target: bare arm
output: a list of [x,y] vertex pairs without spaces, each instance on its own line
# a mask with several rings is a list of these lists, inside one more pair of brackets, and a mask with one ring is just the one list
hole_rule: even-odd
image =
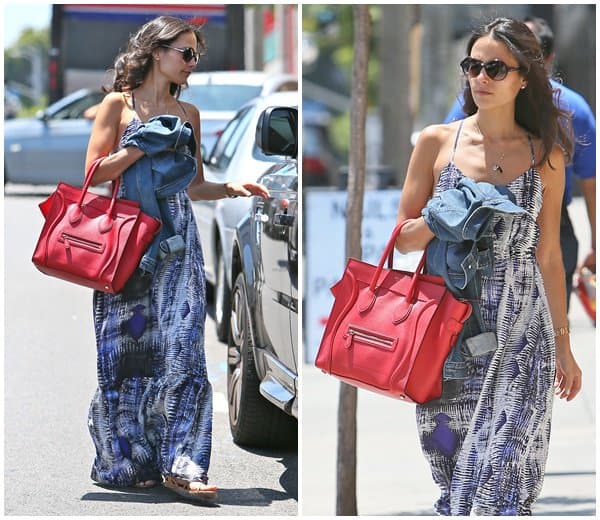
[[263,187],[257,184],[251,183],[244,184],[230,183],[217,183],[206,181],[204,178],[203,166],[200,145],[200,115],[198,109],[193,105],[186,103],[186,110],[190,117],[190,121],[194,129],[197,141],[196,145],[197,172],[194,179],[188,188],[188,194],[192,200],[215,200],[225,198],[229,196],[244,196],[259,195],[264,197],[268,197],[268,191]]
[[[546,163],[540,172],[543,186],[543,203],[538,218],[540,237],[536,254],[543,280],[554,329],[564,328],[568,327],[568,322],[566,304],[566,294],[565,277],[560,246],[560,219],[562,199],[564,190],[564,159],[560,147],[556,146],[548,159],[554,165],[554,170]],[[569,401],[575,397],[581,388],[581,371],[572,354],[569,335],[558,334],[556,338],[556,367],[557,394]]]
[[416,144],[409,162],[406,179],[403,186],[397,219],[397,223],[409,220],[399,236],[395,245],[398,250],[403,253],[424,249],[434,236],[420,215],[422,210],[433,192],[434,180],[433,168],[440,146],[440,136],[439,127],[429,126],[422,131]]
[[132,164],[144,155],[142,151],[134,147],[125,148],[108,156],[117,147],[123,104],[122,93],[109,93],[98,107],[87,150],[86,159],[86,171],[97,158],[109,156],[101,164],[96,171],[92,180],[92,186],[117,178]]

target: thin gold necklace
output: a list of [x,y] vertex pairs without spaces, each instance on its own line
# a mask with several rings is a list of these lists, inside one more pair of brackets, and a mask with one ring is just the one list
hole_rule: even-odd
[[[500,175],[504,172],[501,166],[501,162],[503,161],[505,155],[504,151],[502,151],[498,159],[493,165],[491,169],[491,173],[495,175]],[[481,130],[476,120],[474,123],[477,130],[480,135],[485,139],[486,137]]]
[[[155,108],[156,109],[160,108],[160,105],[157,105],[150,101],[138,98],[137,101],[139,101],[140,105],[145,105],[146,107],[151,106]],[[165,109],[164,115],[170,115],[169,108],[165,103],[164,107],[164,111]],[[159,110],[158,113],[162,113]]]

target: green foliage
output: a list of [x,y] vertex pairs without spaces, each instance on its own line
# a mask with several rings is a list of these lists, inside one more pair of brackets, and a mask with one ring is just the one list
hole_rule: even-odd
[[[316,42],[322,52],[330,52],[334,63],[344,71],[349,80],[352,76],[352,71],[354,48],[353,6],[348,4],[319,5],[303,5],[303,31],[314,34]],[[377,41],[376,34],[377,23],[380,18],[381,10],[378,6],[371,6],[370,11],[372,23],[371,45],[369,63],[369,83],[368,87],[369,105],[377,105],[379,60],[376,45]]]
[[[4,50],[4,73],[5,83],[9,83],[13,82],[28,85],[30,85],[31,67],[31,62],[22,54],[26,53],[37,52],[42,56],[42,70],[47,71],[48,56],[50,45],[50,28],[37,29],[27,28],[22,31],[16,43]],[[40,103],[33,105],[33,102],[26,97],[23,97],[24,110],[28,116],[40,109]],[[46,107],[47,99],[44,99],[42,108]]]
[[44,95],[40,101],[40,102],[34,105],[29,106],[25,107],[25,106],[21,109],[17,115],[17,117],[23,117],[21,118],[31,117],[35,117],[39,111],[46,109],[48,105],[48,96]]
[[[335,65],[345,72],[346,77],[351,81],[354,52],[354,31],[353,6],[348,4],[312,5],[303,5],[303,31],[312,34],[322,53],[329,53]],[[370,53],[368,71],[368,100],[369,106],[376,106],[378,102],[379,88],[379,57],[377,51],[377,24],[381,15],[381,8],[377,6],[370,6],[372,24]],[[332,119],[329,129],[332,145],[338,153],[347,154],[349,150],[350,132],[350,114],[346,113]]]
[[329,134],[332,147],[339,153],[343,155],[347,155],[349,151],[350,135],[350,113],[347,112],[333,118],[329,126]]
[[50,28],[39,29],[25,28],[17,40],[17,47],[30,47],[42,50],[47,54],[50,47]]

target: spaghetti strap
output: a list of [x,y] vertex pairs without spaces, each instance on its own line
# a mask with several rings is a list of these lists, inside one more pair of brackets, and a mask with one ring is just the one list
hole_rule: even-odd
[[190,120],[189,119],[188,115],[183,105],[179,100],[180,99],[176,99],[177,102],[182,111],[185,116],[186,120]]
[[454,143],[450,160],[451,165],[452,164],[454,163],[454,159],[457,146],[459,137],[461,132],[464,121],[464,119],[463,118],[460,122],[456,135]]
[[131,109],[133,112],[136,118],[140,121],[142,121],[142,120],[138,113],[137,114],[136,105],[135,95],[133,90],[130,91],[131,99]]
[[535,155],[533,143],[530,133],[527,134],[530,149],[531,157],[531,167],[534,167],[535,165]]

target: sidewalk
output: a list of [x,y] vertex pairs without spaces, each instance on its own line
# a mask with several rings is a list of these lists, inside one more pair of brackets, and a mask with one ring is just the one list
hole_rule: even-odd
[[[365,391],[358,390],[358,451],[357,485],[358,511],[360,515],[435,515],[432,505],[439,495],[438,488],[434,485],[417,439],[414,406]],[[575,516],[596,514],[595,475],[596,448],[595,441],[595,330],[576,296],[572,296],[570,316],[571,342],[575,356],[583,371],[583,390],[573,402],[555,399],[551,440],[544,484],[541,494],[533,509],[534,515],[564,515]],[[335,515],[335,476],[337,429],[337,406],[339,383],[312,366],[304,364],[302,368],[303,401],[301,422],[302,430],[302,487],[301,510],[303,515]],[[574,222],[584,222],[583,205],[575,202],[571,214]],[[579,254],[586,254],[589,240],[582,239]]]

